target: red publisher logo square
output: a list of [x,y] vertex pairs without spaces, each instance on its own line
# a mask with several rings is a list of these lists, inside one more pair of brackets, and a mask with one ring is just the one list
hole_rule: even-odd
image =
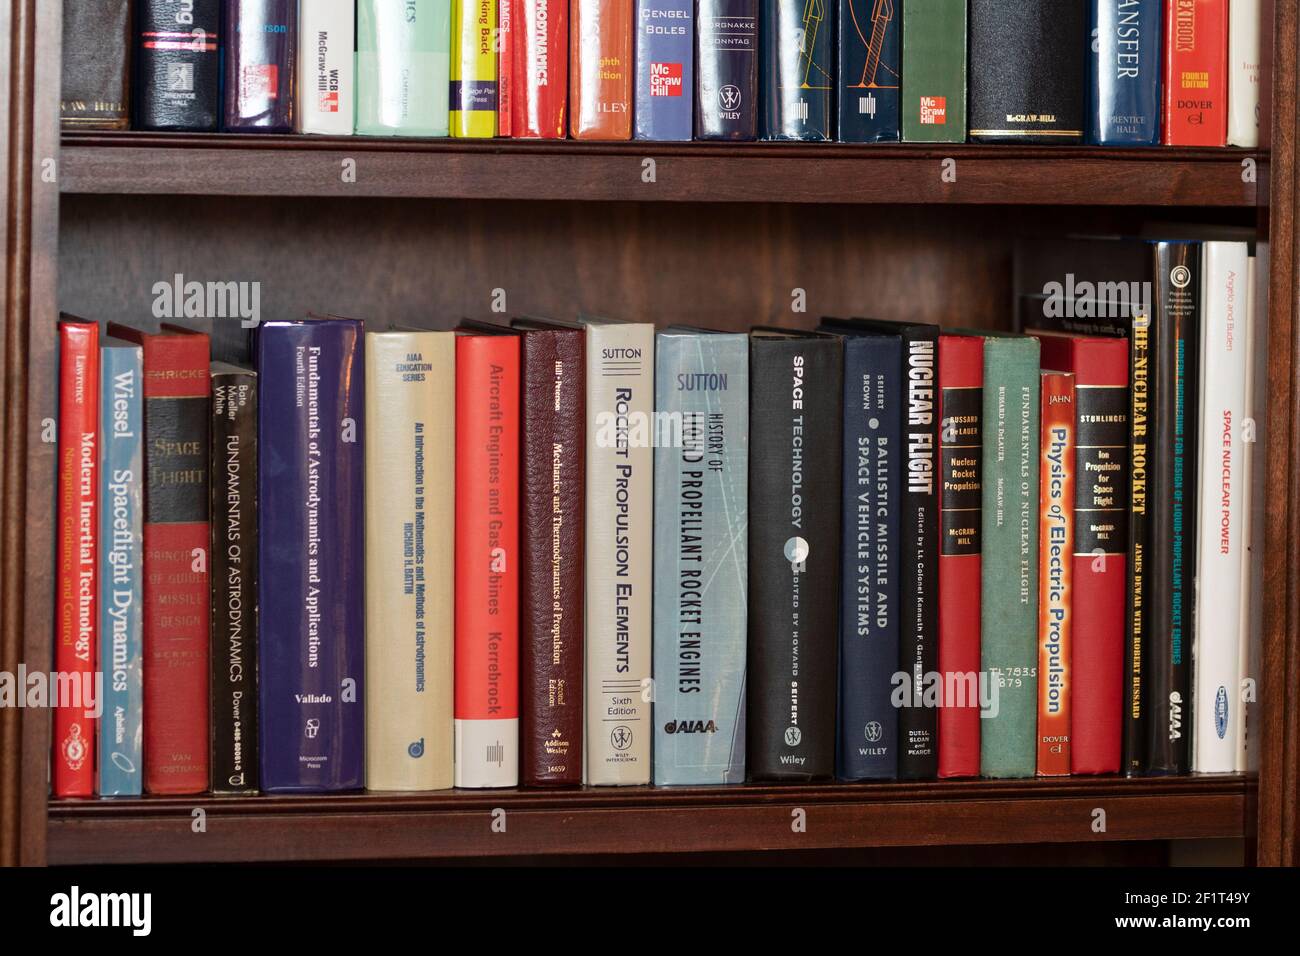
[[922,96],[920,100],[920,124],[925,125],[946,125],[946,97]]
[[278,98],[278,66],[274,64],[254,64],[244,66],[241,76],[242,100],[247,103]]
[[650,67],[650,95],[657,97],[663,96],[678,97],[682,96],[683,86],[683,68],[681,63],[665,63],[651,62]]
[[333,92],[319,93],[318,111],[324,113],[339,113],[339,95],[337,91]]

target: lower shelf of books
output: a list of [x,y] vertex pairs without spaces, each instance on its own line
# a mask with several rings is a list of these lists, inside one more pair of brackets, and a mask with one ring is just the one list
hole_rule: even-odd
[[1077,777],[1019,780],[959,780],[911,783],[782,785],[753,784],[725,787],[451,791],[404,794],[368,792],[317,796],[199,796],[50,802],[47,858],[53,864],[416,859],[594,854],[637,854],[917,846],[1068,843],[1230,838],[1247,836],[1247,806],[1256,782],[1244,775],[1194,775],[1162,778]]

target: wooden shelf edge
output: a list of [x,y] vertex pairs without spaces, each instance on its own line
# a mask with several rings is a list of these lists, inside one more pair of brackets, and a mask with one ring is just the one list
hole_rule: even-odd
[[[804,786],[749,785],[724,788],[642,788],[547,791],[446,792],[423,794],[366,793],[325,796],[194,797],[50,802],[48,831],[48,861],[62,864],[417,859],[588,854],[718,852],[791,849],[1058,843],[1243,837],[1247,798],[1255,782],[1239,775],[1131,780],[1119,778]],[[796,811],[802,811],[803,829],[795,828]]]

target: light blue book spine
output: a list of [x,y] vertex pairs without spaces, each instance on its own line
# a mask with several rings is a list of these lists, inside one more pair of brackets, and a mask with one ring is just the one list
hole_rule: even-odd
[[105,796],[134,796],[142,794],[142,656],[143,468],[143,360],[141,347],[109,337],[101,350],[101,444],[100,611],[99,652],[103,708],[99,734],[99,794]]
[[745,779],[745,687],[747,640],[748,466],[748,341],[746,335],[667,330],[656,336],[656,419],[654,539],[654,780],[656,785],[740,783]]

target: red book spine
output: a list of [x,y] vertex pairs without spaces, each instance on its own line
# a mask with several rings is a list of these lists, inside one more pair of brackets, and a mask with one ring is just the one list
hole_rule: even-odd
[[983,339],[976,336],[939,336],[940,491],[939,626],[938,658],[943,690],[939,715],[939,777],[979,776],[980,768],[981,571],[983,367]]
[[1073,569],[1075,505],[1075,377],[1069,372],[1042,372],[1041,402],[1039,582],[1039,631],[1037,775],[1054,776],[1070,774],[1071,695],[1070,678],[1072,607],[1071,582]]
[[505,138],[513,136],[512,126],[514,89],[514,56],[513,51],[515,40],[513,34],[514,18],[521,0],[498,0],[498,24],[499,44],[497,52],[498,71],[497,84],[497,136]]
[[513,16],[512,58],[515,87],[512,97],[511,135],[523,138],[564,139],[567,131],[568,79],[569,54],[568,43],[568,0],[511,0],[514,5]]
[[58,603],[55,667],[60,674],[71,675],[76,680],[59,683],[60,688],[70,688],[71,693],[55,700],[53,744],[53,792],[56,797],[86,797],[94,795],[96,721],[93,715],[93,677],[96,669],[97,617],[99,414],[99,371],[98,327],[93,323],[66,321],[60,324],[60,398],[58,428],[58,557],[56,579]]
[[1227,60],[1228,0],[1168,0],[1166,11],[1164,94],[1164,144],[1176,146],[1225,146],[1227,133]]

